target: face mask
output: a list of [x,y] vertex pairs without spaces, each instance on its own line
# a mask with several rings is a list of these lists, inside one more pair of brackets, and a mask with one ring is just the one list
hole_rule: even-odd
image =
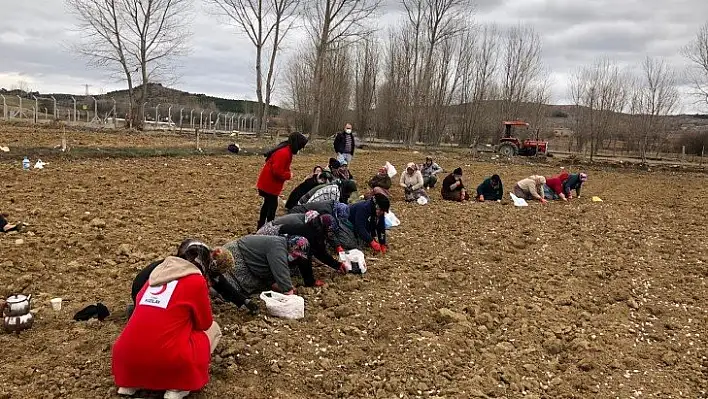
[[349,134],[350,133],[352,132],[352,129],[345,129],[345,132]]

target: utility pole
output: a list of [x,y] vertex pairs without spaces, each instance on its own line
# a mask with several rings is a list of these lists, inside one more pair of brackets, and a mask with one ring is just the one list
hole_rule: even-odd
[[91,87],[91,85],[87,84],[83,85],[85,86],[85,95],[88,96],[89,96],[89,87]]

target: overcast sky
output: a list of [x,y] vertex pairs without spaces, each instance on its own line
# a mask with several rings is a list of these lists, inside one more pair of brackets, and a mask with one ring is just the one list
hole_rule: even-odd
[[[627,65],[638,65],[646,55],[664,57],[681,72],[688,64],[679,54],[679,49],[693,38],[700,26],[708,21],[708,0],[478,0],[475,19],[480,22],[494,22],[503,26],[521,22],[533,25],[542,36],[545,61],[552,71],[553,103],[568,103],[566,86],[569,73],[602,55]],[[0,0],[2,19],[0,26],[0,87],[12,88],[24,81],[31,89],[45,93],[50,92],[85,93],[84,84],[89,84],[92,95],[125,87],[122,83],[113,81],[101,71],[87,67],[85,61],[68,49],[77,39],[74,19],[67,11],[62,0]],[[178,89],[223,97],[254,99],[253,51],[246,38],[236,34],[234,28],[199,7],[195,7],[191,55],[180,60],[180,76],[175,85]],[[387,4],[381,11],[379,26],[386,26],[398,18],[396,0],[386,0]],[[681,112],[697,112],[690,97],[683,96]],[[291,51],[296,47],[298,38],[290,42]],[[199,5],[203,0],[194,0]]]

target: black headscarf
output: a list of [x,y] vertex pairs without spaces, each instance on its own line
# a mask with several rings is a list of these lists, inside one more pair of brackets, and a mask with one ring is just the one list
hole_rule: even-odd
[[491,177],[491,182],[497,185],[501,184],[501,179],[499,175],[495,174],[492,176]]
[[299,132],[292,132],[288,137],[288,139],[282,142],[272,149],[267,152],[263,154],[267,161],[276,151],[287,146],[289,146],[293,154],[297,154],[299,151],[305,147],[308,141],[306,136]]

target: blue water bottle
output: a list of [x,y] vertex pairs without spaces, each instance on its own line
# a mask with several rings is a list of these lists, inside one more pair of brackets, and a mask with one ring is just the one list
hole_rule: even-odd
[[25,156],[22,162],[23,168],[23,170],[28,171],[30,170],[30,160]]

